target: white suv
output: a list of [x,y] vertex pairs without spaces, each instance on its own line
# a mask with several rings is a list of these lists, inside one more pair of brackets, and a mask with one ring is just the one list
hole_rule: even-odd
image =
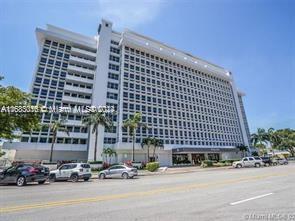
[[256,159],[253,157],[246,157],[242,159],[243,160],[233,162],[232,166],[236,168],[249,167],[258,167],[263,166],[263,163],[261,157],[260,159]]
[[49,178],[49,180],[53,182],[57,180],[71,180],[72,182],[76,182],[80,179],[84,179],[84,181],[88,181],[91,177],[91,169],[89,164],[83,163],[72,163],[68,164],[64,164],[60,166],[57,170],[50,171]]

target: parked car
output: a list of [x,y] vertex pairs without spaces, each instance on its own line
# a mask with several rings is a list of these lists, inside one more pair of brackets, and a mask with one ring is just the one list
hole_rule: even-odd
[[50,171],[49,179],[53,182],[56,181],[61,180],[65,181],[70,180],[73,182],[77,182],[79,179],[83,179],[84,181],[88,181],[91,177],[91,169],[89,164],[85,163],[70,163],[68,164],[64,164],[60,166],[57,170]]
[[127,179],[129,178],[133,178],[133,177],[138,175],[137,169],[136,168],[125,165],[114,165],[107,169],[102,171],[100,171],[98,175],[99,179],[103,179],[109,177],[115,177]]
[[38,182],[38,184],[44,184],[48,178],[49,173],[49,169],[40,165],[28,164],[17,164],[6,169],[1,172],[0,173],[0,183],[3,184],[8,184],[13,183],[17,185],[18,186],[23,186],[31,182]]
[[242,158],[242,160],[233,162],[232,166],[236,168],[249,167],[260,167],[264,164],[263,163],[261,159],[254,160],[256,159],[253,157],[244,157],[246,158]]
[[264,166],[269,166],[273,165],[273,162],[271,158],[269,157],[261,157],[262,161],[264,164]]
[[274,158],[273,161],[273,165],[287,165],[288,164],[288,160],[284,158]]
[[264,166],[264,163],[261,157],[254,156],[254,160],[257,162],[259,162],[261,166]]

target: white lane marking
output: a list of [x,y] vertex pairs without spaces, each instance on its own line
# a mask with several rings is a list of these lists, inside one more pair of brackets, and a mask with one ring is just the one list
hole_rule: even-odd
[[272,193],[267,193],[269,194],[265,194],[257,196],[243,200],[231,203],[229,204],[231,205],[235,205],[249,201],[265,197],[274,194]]

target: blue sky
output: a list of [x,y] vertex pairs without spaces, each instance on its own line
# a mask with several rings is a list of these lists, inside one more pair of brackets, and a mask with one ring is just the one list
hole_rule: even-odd
[[37,55],[37,45],[34,31],[36,27],[44,27],[48,23],[90,36],[95,35],[100,19],[104,17],[113,21],[116,29],[120,31],[125,27],[191,53],[195,55],[224,67],[232,71],[239,88],[247,94],[244,101],[251,131],[256,131],[257,126],[267,128],[272,126],[276,129],[288,127],[295,128],[295,1],[291,0],[168,0],[133,1],[129,0],[119,0],[113,1],[95,0],[61,0],[22,0],[0,0],[0,73],[5,76],[4,84],[17,86],[25,91],[29,90]]

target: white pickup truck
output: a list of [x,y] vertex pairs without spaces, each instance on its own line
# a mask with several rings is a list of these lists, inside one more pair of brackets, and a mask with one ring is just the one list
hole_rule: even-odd
[[246,157],[242,159],[243,160],[233,162],[232,166],[236,168],[249,167],[259,167],[263,166],[263,163],[261,158],[257,157],[253,158],[255,157]]

